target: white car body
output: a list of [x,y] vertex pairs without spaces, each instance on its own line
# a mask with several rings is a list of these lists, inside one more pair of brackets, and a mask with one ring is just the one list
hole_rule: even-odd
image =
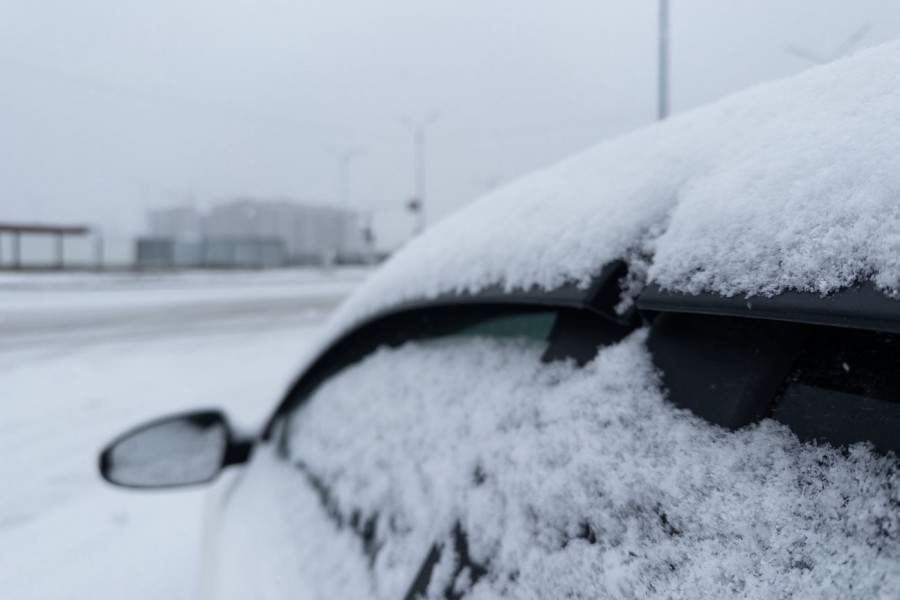
[[[818,361],[809,340],[830,340],[835,327],[897,333],[895,300],[900,280],[900,44],[894,43],[736,96],[602,145],[498,190],[449,218],[399,253],[338,311],[302,369],[305,374],[240,475],[220,484],[211,519],[203,598],[545,598],[900,597],[900,475],[895,454],[878,451],[883,438],[855,438],[829,445],[804,440],[784,410],[819,383],[798,379],[796,365]],[[729,399],[752,388],[697,371],[714,382],[683,394],[662,360],[713,363],[716,351],[693,359],[683,331],[654,316],[669,311],[712,341],[726,328],[761,346],[744,356],[724,345],[721,354],[752,362],[774,382],[763,405],[738,415],[705,416],[692,405],[693,396]],[[393,315],[425,315],[432,324],[434,306],[474,305],[487,293],[495,304],[532,293],[510,314],[488,316],[445,334],[399,339],[323,370],[342,343]],[[563,335],[592,330],[595,317],[611,325],[587,356],[549,355]],[[877,304],[878,316],[853,320],[839,309],[803,311],[821,301]],[[534,320],[514,323],[521,337],[500,335],[510,315]],[[893,416],[892,399],[859,398]],[[552,329],[533,335],[549,309]],[[830,402],[847,390],[827,389]],[[605,271],[620,263],[625,277]]]

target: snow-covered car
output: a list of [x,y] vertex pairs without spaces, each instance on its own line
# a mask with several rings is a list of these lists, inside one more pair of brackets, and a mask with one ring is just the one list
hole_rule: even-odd
[[246,463],[217,502],[205,593],[216,598],[448,599],[523,598],[900,598],[900,206],[900,44],[891,44],[738,95],[606,143],[505,187],[456,213],[397,254],[336,312],[290,391],[257,439],[240,438],[217,411],[170,417],[129,433],[103,451],[100,470],[111,482],[142,488],[210,481],[228,465]]

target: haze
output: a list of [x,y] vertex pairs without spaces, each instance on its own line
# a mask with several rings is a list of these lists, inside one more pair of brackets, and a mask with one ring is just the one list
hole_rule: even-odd
[[[23,0],[3,3],[0,15],[0,220],[95,223],[114,236],[141,231],[145,209],[191,200],[202,206],[240,196],[275,197],[320,203],[337,203],[336,162],[328,148],[360,148],[366,153],[351,164],[351,205],[376,212],[380,244],[390,246],[407,236],[412,221],[402,208],[413,193],[412,136],[401,121],[435,112],[440,117],[428,131],[428,205],[432,222],[496,185],[604,139],[652,122],[656,115],[657,3],[572,0],[539,3],[520,0],[459,0],[439,3],[404,0],[311,2],[280,0],[157,0],[149,4],[106,0]],[[858,47],[900,38],[900,9],[892,0],[809,2],[798,0],[671,0],[672,111],[679,113],[760,81],[792,74],[813,64],[784,51],[791,43],[826,57],[863,25],[871,25]]]

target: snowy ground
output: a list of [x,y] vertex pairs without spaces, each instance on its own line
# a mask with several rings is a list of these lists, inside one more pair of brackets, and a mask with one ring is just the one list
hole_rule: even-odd
[[95,466],[98,449],[114,435],[148,418],[194,407],[223,406],[239,427],[256,427],[275,404],[294,373],[308,337],[336,305],[367,273],[356,269],[331,272],[291,271],[234,274],[130,275],[0,275],[0,452],[5,458],[0,465],[0,598],[182,599],[191,597],[195,580],[204,490],[135,493],[112,488],[101,482]]

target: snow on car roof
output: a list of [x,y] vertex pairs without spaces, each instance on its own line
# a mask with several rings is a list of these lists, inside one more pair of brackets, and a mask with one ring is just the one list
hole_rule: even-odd
[[550,289],[571,281],[585,284],[606,262],[624,257],[635,276],[678,291],[773,295],[788,288],[826,293],[861,279],[873,279],[881,288],[896,291],[900,285],[900,43],[893,42],[786,79],[767,83],[595,147],[488,194],[448,218],[398,252],[339,313],[336,324],[340,329],[399,302],[500,285],[508,289],[538,287]]

